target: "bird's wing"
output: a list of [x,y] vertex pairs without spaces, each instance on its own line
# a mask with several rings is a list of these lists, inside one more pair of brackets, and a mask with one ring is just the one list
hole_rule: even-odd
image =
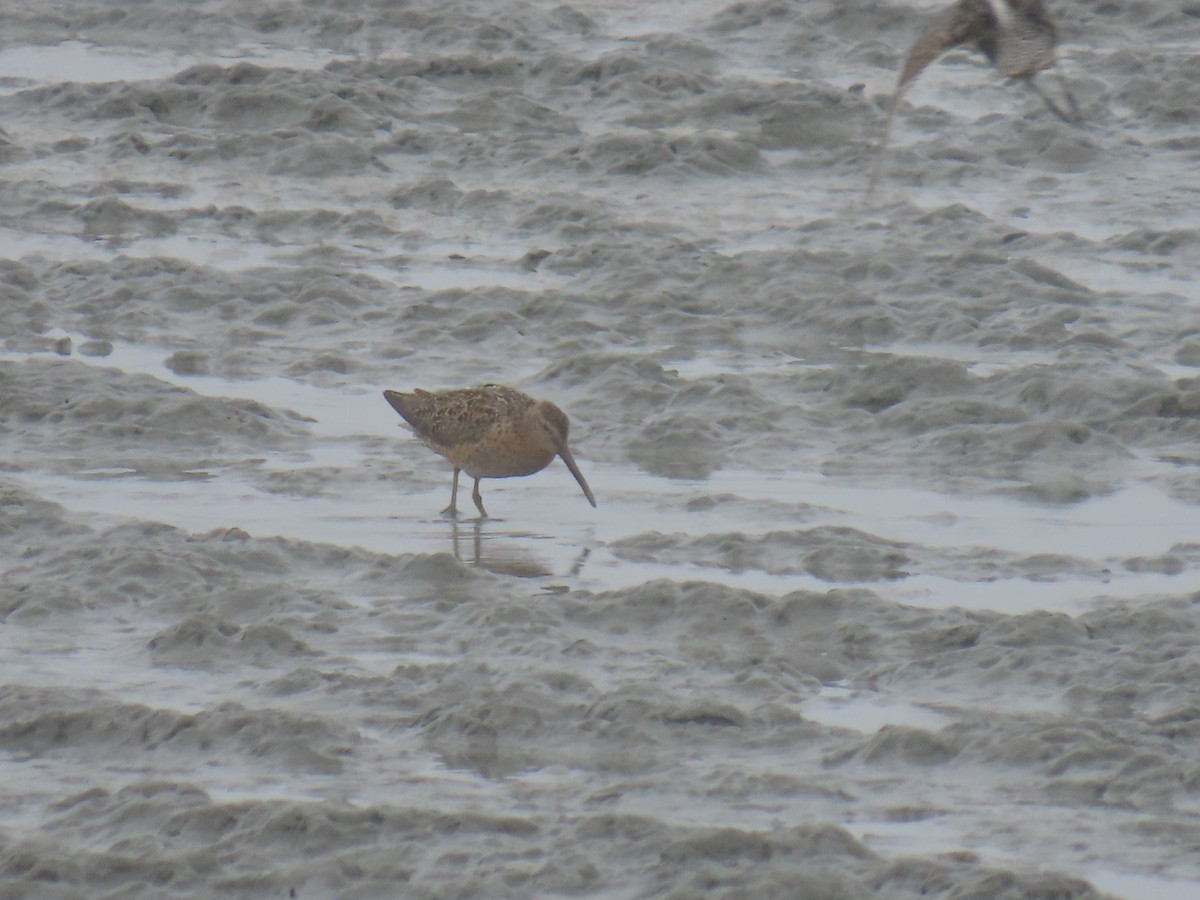
[[1046,8],[1044,0],[1010,0],[1010,5],[1022,15],[1042,21],[1049,22],[1050,18],[1049,14]]
[[493,425],[507,418],[514,418],[534,403],[530,398],[512,389],[497,385],[486,385],[479,388],[471,388],[433,393],[419,389],[410,394],[388,392],[385,396],[396,411],[408,422],[419,437],[431,446],[449,448],[480,439]]
[[957,4],[948,18],[932,28],[918,39],[909,50],[897,83],[895,96],[899,97],[910,83],[916,79],[925,68],[947,51],[970,40],[987,21],[987,4],[967,1]]

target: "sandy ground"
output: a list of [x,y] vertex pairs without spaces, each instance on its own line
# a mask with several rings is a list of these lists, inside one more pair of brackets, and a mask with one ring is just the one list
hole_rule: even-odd
[[[0,13],[0,898],[342,897],[1200,898],[1200,227],[1200,5],[1173,1],[1056,0],[1063,71],[1087,119],[1071,128],[968,51],[953,52],[923,75],[902,107],[876,199],[862,197],[898,62],[940,2],[592,2],[127,3],[13,0]],[[491,521],[442,520],[450,469],[403,429],[379,391],[487,382],[510,383],[569,412],[575,453],[600,502],[593,511],[561,463],[532,478],[483,483]]]

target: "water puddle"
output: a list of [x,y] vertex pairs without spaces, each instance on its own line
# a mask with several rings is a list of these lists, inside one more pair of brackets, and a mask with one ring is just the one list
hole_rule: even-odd
[[981,379],[997,373],[1031,366],[1052,364],[1056,358],[1052,352],[1038,350],[1012,350],[1001,347],[983,347],[945,342],[931,342],[899,341],[894,343],[863,347],[864,351],[885,356],[916,357],[942,361],[947,360],[962,363],[970,373]]
[[370,265],[359,267],[363,271],[390,282],[401,288],[418,288],[429,291],[457,289],[466,290],[485,287],[502,287],[524,291],[539,291],[561,286],[569,281],[569,277],[536,271],[532,272],[519,269],[514,263],[505,258],[444,256],[423,252],[420,259],[412,261],[398,270]]
[[937,730],[954,720],[936,711],[896,696],[860,691],[840,686],[830,685],[824,687],[820,694],[803,702],[800,709],[804,717],[828,726],[849,729],[865,733],[873,733],[888,725],[898,725],[929,730]]
[[[1019,870],[1025,862],[1022,855],[1012,853],[981,836],[988,831],[988,823],[975,821],[970,814],[947,813],[942,815],[918,817],[914,820],[861,820],[844,823],[847,830],[865,844],[881,852],[916,856],[950,854],[966,850],[987,860],[989,864],[1010,866]],[[1200,883],[1183,875],[1118,872],[1096,865],[1082,865],[1076,873],[1106,895],[1137,900],[1152,898],[1156,900],[1200,900]],[[1061,816],[1063,820],[1057,834],[1047,836],[1042,846],[1052,851],[1062,835],[1077,835],[1079,844],[1071,849],[1077,852],[1089,845],[1095,846],[1092,860],[1104,857],[1104,844],[1110,840],[1122,841],[1118,835],[1102,835],[1081,826],[1077,810],[1067,807],[1060,809],[1042,806],[1036,811],[1042,817]],[[1032,811],[1025,807],[1024,813],[1013,811],[1014,818],[1029,824]],[[993,820],[999,817],[999,811],[993,806],[988,809]],[[1141,816],[1130,814],[1130,825]],[[1068,855],[1065,847],[1058,852]]]
[[1200,884],[1192,879],[1179,879],[1143,874],[1120,873],[1102,869],[1084,869],[1080,874],[1090,882],[1096,889],[1107,894],[1132,900],[1151,898],[1155,900],[1200,900]]
[[101,48],[79,41],[66,41],[56,45],[11,47],[0,51],[0,93],[13,93],[41,83],[99,83],[153,80],[168,77],[190,66],[205,62],[230,65],[243,60],[267,67],[318,69],[334,59],[350,57],[325,50],[273,47],[267,44],[244,44],[215,57],[190,55],[165,51]]
[[62,82],[82,82],[89,83],[148,80],[166,77],[186,66],[185,57],[170,53],[144,53],[103,49],[77,41],[67,41],[56,45],[12,47],[0,51],[0,92],[13,92],[39,83]]

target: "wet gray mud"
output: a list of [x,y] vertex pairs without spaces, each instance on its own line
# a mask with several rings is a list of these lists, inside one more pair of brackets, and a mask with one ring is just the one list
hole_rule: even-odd
[[[955,51],[927,71],[902,103],[876,197],[863,198],[899,59],[941,4],[722,2],[105,3],[17,0],[0,11],[0,891],[12,897],[1045,897],[1200,897],[1200,299],[1197,295],[1200,12],[1193,3],[1057,1],[1062,67],[1086,120],[1071,128],[969,51]],[[451,388],[494,380],[554,401],[572,417],[571,444],[600,504],[593,511],[561,462],[530,478],[484,482],[491,521],[443,520],[450,468],[401,427],[380,389]]]

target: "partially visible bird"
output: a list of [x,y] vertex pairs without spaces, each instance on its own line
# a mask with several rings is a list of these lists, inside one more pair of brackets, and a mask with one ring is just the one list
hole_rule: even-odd
[[561,458],[577,481],[590,504],[595,508],[596,502],[568,447],[569,419],[558,407],[547,401],[538,401],[510,387],[496,384],[486,384],[478,387],[432,392],[416,388],[412,393],[384,390],[384,397],[429,447],[449,461],[454,467],[451,502],[442,515],[457,516],[456,498],[460,470],[474,479],[472,498],[482,517],[487,518],[479,490],[480,479],[531,475],[542,470],[557,456]]
[[1055,48],[1058,42],[1057,30],[1042,0],[958,0],[954,7],[933,27],[919,38],[909,49],[890,104],[883,135],[868,190],[869,196],[877,183],[898,104],[905,91],[927,66],[950,49],[973,42],[1002,75],[1025,82],[1057,117],[1068,123],[1075,123],[1082,117],[1074,98],[1060,78],[1070,112],[1062,110],[1034,81],[1035,75],[1055,64]]

